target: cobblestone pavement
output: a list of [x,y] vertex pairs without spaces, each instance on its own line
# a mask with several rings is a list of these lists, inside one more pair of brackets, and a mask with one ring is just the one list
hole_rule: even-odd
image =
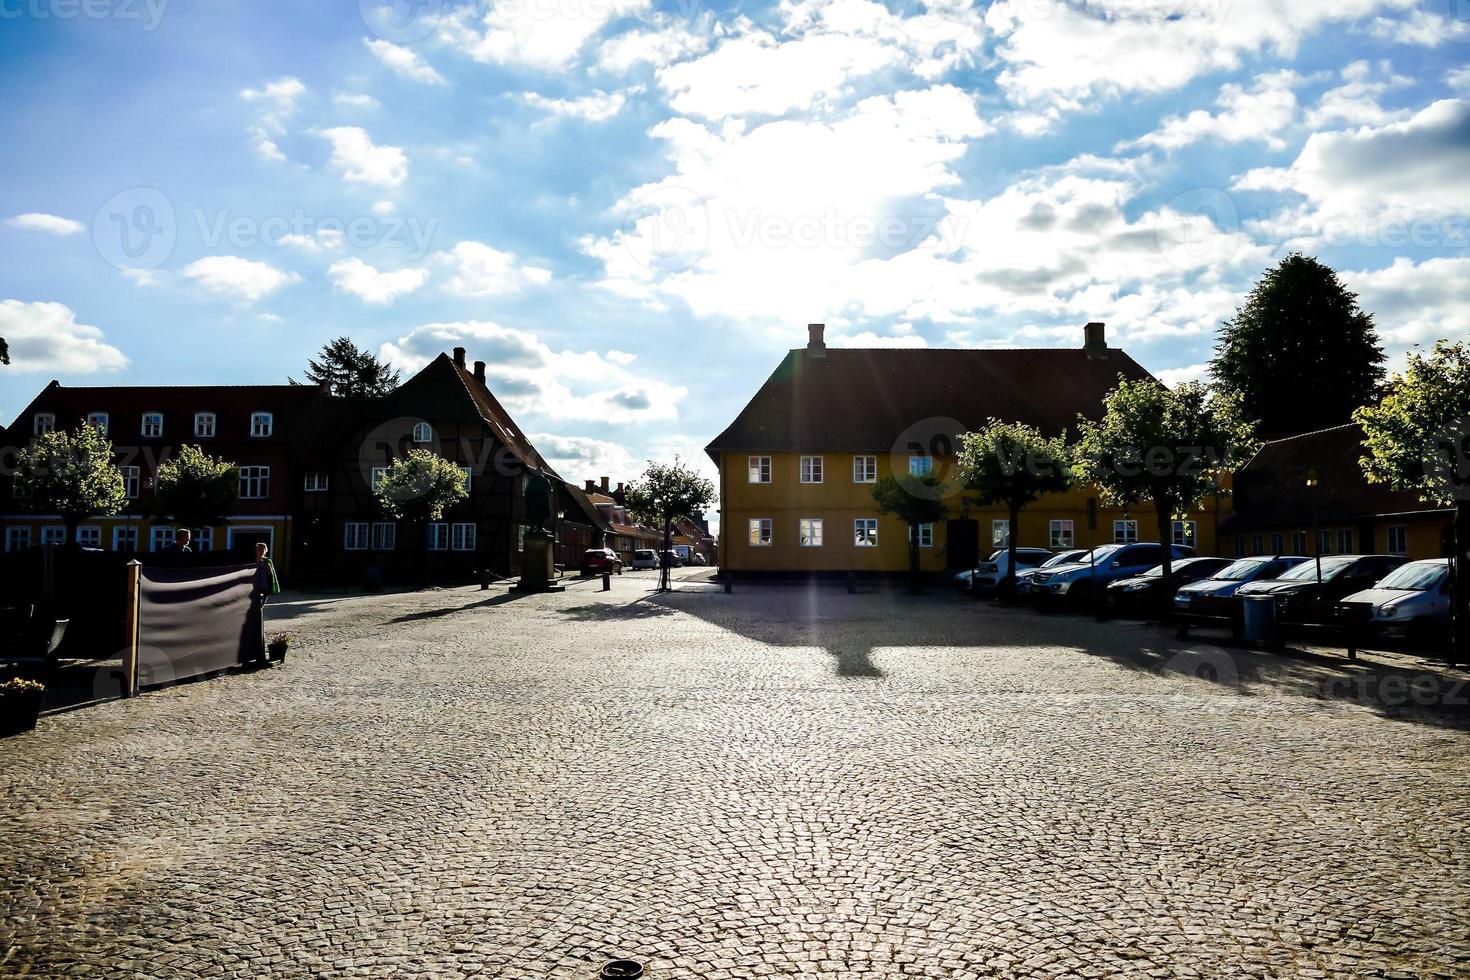
[[303,598],[272,609],[299,637],[285,668],[217,678],[45,718],[37,732],[0,742],[0,975],[206,977],[413,976],[595,977],[602,961],[624,954],[648,962],[651,977],[1454,977],[1470,976],[1470,762],[1466,675],[1400,657],[1261,656],[1181,643],[1160,627],[993,608],[946,595],[847,594],[839,587],[762,586],[650,596],[651,574],[628,574],[607,594],[584,582],[561,594],[519,598],[467,589],[361,598]]

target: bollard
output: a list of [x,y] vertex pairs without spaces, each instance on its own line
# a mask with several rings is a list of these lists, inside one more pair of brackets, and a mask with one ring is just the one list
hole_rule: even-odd
[[488,591],[490,587],[490,580],[491,574],[490,569],[486,568],[479,569],[480,585],[480,591]]
[[610,591],[611,585],[611,574],[605,571],[602,576],[602,592]]

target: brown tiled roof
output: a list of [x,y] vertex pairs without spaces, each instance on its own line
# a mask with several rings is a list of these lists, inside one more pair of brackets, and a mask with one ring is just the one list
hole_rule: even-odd
[[1152,376],[1123,351],[1109,348],[1102,357],[1090,358],[1083,349],[830,349],[820,358],[801,349],[791,351],[732,424],[705,448],[712,457],[723,451],[797,451],[806,450],[888,452],[907,429],[927,419],[953,418],[968,428],[977,428],[990,418],[1029,423],[1052,435],[1075,426],[1077,416],[1099,417],[1104,397],[1122,376],[1134,381]]
[[581,488],[571,483],[558,480],[559,484],[577,507],[577,514],[568,513],[568,518],[580,523],[586,523],[599,530],[606,532],[612,530],[611,526],[598,508],[589,498],[588,494]]
[[1307,527],[1312,519],[1312,492],[1306,485],[1308,468],[1317,469],[1317,515],[1320,523],[1352,521],[1378,516],[1444,511],[1442,507],[1421,501],[1416,493],[1392,490],[1385,485],[1367,483],[1359,461],[1363,454],[1363,433],[1357,425],[1349,424],[1267,442],[1234,477],[1233,509],[1229,530],[1286,526]]

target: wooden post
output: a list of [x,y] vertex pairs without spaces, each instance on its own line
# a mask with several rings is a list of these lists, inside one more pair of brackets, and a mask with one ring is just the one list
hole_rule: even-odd
[[122,696],[127,699],[137,694],[137,672],[139,637],[139,618],[141,563],[133,559],[126,566],[125,645],[122,658]]

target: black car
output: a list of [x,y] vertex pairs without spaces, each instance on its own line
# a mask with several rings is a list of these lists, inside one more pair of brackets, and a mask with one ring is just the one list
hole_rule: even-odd
[[1193,557],[1174,560],[1168,578],[1163,575],[1163,566],[1159,565],[1140,575],[1114,581],[1106,588],[1105,597],[1108,609],[1119,613],[1167,610],[1174,595],[1182,586],[1209,578],[1231,564],[1231,560],[1212,557]]
[[1276,599],[1278,619],[1283,622],[1310,623],[1325,623],[1333,621],[1338,600],[1369,588],[1407,561],[1406,557],[1374,555],[1365,556],[1335,555],[1311,559],[1298,565],[1277,579],[1247,583],[1236,592],[1236,599],[1241,602],[1253,596],[1269,596]]

